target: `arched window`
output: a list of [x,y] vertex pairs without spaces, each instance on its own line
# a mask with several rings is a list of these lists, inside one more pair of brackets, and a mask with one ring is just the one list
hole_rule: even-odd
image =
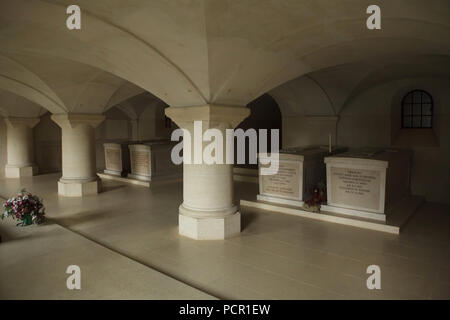
[[432,96],[428,93],[422,90],[414,90],[405,95],[402,101],[402,128],[432,128],[433,122],[433,101]]

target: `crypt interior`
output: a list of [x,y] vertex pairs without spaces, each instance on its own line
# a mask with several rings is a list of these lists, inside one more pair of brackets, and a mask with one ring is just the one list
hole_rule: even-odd
[[[75,1],[81,10],[81,30],[66,28],[68,0],[0,0],[0,203],[24,189],[42,198],[46,209],[46,223],[18,228],[12,219],[0,220],[0,299],[450,299],[450,2],[446,0],[380,0],[382,29],[370,31],[366,26],[368,1],[246,0],[179,0]],[[196,120],[206,128],[279,129],[280,178],[260,175],[257,164],[175,164],[171,162],[171,133],[179,127],[191,132]],[[304,209],[319,182],[325,183],[327,199],[318,213]],[[71,264],[81,268],[81,290],[66,289],[67,268]],[[369,290],[366,285],[370,264],[381,268],[381,289]],[[343,187],[347,171],[358,175],[360,193],[353,194]],[[246,158],[256,155],[247,139]]]

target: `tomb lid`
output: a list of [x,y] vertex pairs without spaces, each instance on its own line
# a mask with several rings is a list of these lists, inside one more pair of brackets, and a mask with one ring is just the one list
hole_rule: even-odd
[[412,151],[407,149],[385,148],[363,147],[365,148],[355,148],[343,153],[336,154],[325,159],[325,163],[336,161],[334,162],[353,161],[366,162],[367,164],[371,164],[380,166],[387,167],[389,162],[401,158],[410,158],[412,155]]
[[148,145],[161,144],[167,143],[171,142],[171,140],[166,138],[156,138],[154,139],[142,140],[137,143],[138,144]]
[[103,144],[105,148],[120,148],[121,146],[121,144],[119,143],[105,143]]
[[[299,147],[295,147],[285,148],[279,151],[279,158],[282,160],[298,160],[307,162],[309,161],[314,162],[318,161],[322,162],[324,157],[347,151],[348,148],[344,147],[336,146],[333,147],[330,155],[329,150],[329,146],[321,145],[312,145],[314,146]],[[265,158],[269,156],[265,153],[259,153],[258,157]]]
[[131,141],[125,140],[127,141],[113,140],[107,140],[103,145],[106,147],[124,146],[126,146],[132,144],[137,144],[140,142],[138,141]]
[[[280,150],[280,154],[297,154],[306,156],[310,155],[321,154],[330,154],[329,150],[329,146],[325,145],[312,145],[314,146],[300,147],[296,147],[284,148]],[[332,148],[331,154],[345,152],[349,148],[338,146],[332,146],[331,150]]]
[[170,144],[172,141],[168,139],[152,139],[154,140],[150,140],[134,141],[129,143],[130,146],[148,146],[164,144]]

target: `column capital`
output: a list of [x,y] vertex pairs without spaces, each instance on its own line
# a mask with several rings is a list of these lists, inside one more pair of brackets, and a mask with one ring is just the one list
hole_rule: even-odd
[[170,107],[165,109],[165,114],[175,122],[179,127],[184,128],[189,127],[195,121],[202,121],[208,123],[207,127],[211,128],[219,126],[229,128],[234,128],[243,120],[250,115],[250,108],[239,106],[229,106],[225,105],[207,104],[209,105],[182,107]]
[[92,128],[96,128],[99,124],[105,120],[105,116],[101,114],[55,114],[51,115],[51,119],[56,123],[62,128],[68,125],[70,128],[74,128],[79,125],[88,125],[92,127]]
[[38,124],[40,120],[40,118],[36,118],[18,117],[8,117],[4,119],[7,125],[12,127],[15,128],[20,127],[18,126],[23,126],[27,127],[32,128]]

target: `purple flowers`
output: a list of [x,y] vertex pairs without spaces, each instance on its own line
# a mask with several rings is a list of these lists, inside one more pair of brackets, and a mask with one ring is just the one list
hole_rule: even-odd
[[3,220],[6,217],[11,217],[14,219],[21,221],[17,224],[24,226],[32,224],[39,224],[45,221],[45,208],[42,203],[42,199],[30,193],[23,189],[18,193],[17,197],[9,198],[3,205],[4,209],[4,213],[0,216]]

